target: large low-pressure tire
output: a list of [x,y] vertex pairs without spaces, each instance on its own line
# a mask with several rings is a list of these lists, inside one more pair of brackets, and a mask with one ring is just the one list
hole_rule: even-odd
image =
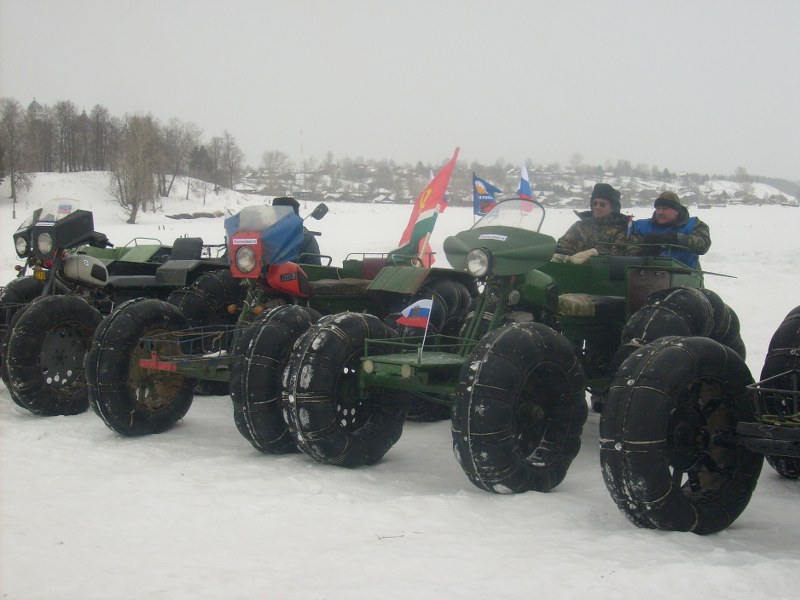
[[482,489],[498,493],[517,493],[532,490],[543,492],[551,490],[563,480],[572,461],[579,453],[581,432],[587,416],[582,369],[568,340],[546,325],[531,322],[504,326],[484,337],[462,368],[453,408],[452,425],[453,446],[456,457],[471,482]]
[[[7,329],[3,334],[0,340],[0,352],[4,357],[7,353],[8,344],[15,324],[24,312],[24,308],[16,311],[11,317]],[[0,378],[6,386],[6,388],[10,390],[11,386],[8,371],[7,361],[3,361],[0,365]],[[27,410],[26,406],[17,400],[14,396],[10,394],[15,404]]]
[[13,313],[25,304],[40,296],[44,288],[44,282],[33,278],[32,276],[14,278],[5,286],[0,294],[0,324],[7,323]]
[[10,394],[16,403],[38,415],[47,416],[79,414],[86,411],[89,406],[84,368],[84,358],[90,346],[93,333],[101,320],[101,314],[83,299],[73,296],[50,296],[35,300],[22,312],[12,328],[7,347],[7,364]]
[[35,279],[31,276],[15,278],[5,286],[0,294],[0,379],[9,387],[8,373],[5,363],[5,357],[12,327],[19,312],[35,299],[40,296],[44,288],[44,282]]
[[[405,417],[404,408],[394,394],[369,390],[365,396],[359,393],[357,378],[366,339],[385,339],[396,336],[395,332],[373,315],[348,312],[324,317],[301,337],[295,345],[283,378],[283,408],[286,421],[298,448],[319,462],[347,467],[355,467],[373,464],[379,461],[401,436]],[[378,344],[370,343],[370,352],[381,352]]]
[[284,420],[281,395],[282,389],[282,376],[295,341],[319,319],[319,315],[315,310],[293,305],[283,305],[265,314],[251,324],[242,334],[232,354],[230,369],[230,392],[233,405],[235,423],[240,433],[259,451],[271,454],[280,454],[298,451]]
[[668,336],[692,336],[709,337],[731,348],[744,359],[745,355],[745,347],[740,335],[738,315],[714,292],[707,289],[681,288],[670,288],[652,293],[644,305],[629,318],[623,329],[621,336],[621,344],[611,362],[617,369],[627,357],[638,348],[661,337]]
[[[93,409],[111,429],[121,434],[132,436],[159,433],[169,429],[187,413],[193,400],[193,390],[196,380],[168,370],[151,370],[140,367],[139,360],[150,356],[153,351],[159,359],[171,358],[180,353],[180,346],[172,332],[187,329],[187,322],[179,309],[172,304],[153,299],[140,298],[123,303],[109,316],[105,318],[97,329],[86,362],[86,369],[90,402]],[[153,341],[151,347],[145,342],[145,338]]]
[[[472,297],[467,286],[458,281],[447,279],[434,279],[423,286],[415,295],[416,299],[433,299],[433,304],[428,329],[428,336],[439,334],[447,336],[458,336],[466,321],[468,312],[472,303]],[[403,398],[407,411],[407,419],[412,421],[431,422],[449,419],[451,414],[450,406],[437,403],[408,392]],[[423,329],[400,327],[400,336],[422,336]]]
[[469,290],[463,283],[449,279],[434,279],[423,286],[416,294],[419,298],[431,298],[433,302],[429,330],[443,335],[456,336],[463,325],[472,300]]
[[[214,347],[204,348],[206,352],[229,351],[233,336],[232,326],[236,324],[238,314],[229,310],[231,305],[239,307],[243,304],[246,292],[241,280],[234,278],[229,269],[204,273],[189,286],[172,292],[167,301],[178,307],[186,318],[190,327],[200,327],[213,328],[217,326],[226,329],[226,333],[218,337]],[[229,391],[228,383],[223,381],[199,380],[195,392],[205,395],[227,395]]]
[[167,301],[178,307],[186,318],[190,327],[222,325],[226,326],[236,324],[236,314],[228,311],[228,307],[233,304],[239,306],[243,303],[246,291],[240,280],[234,278],[229,270],[220,270],[203,274],[193,283],[188,287],[173,291]]
[[753,382],[743,358],[729,348],[707,337],[666,336],[637,350],[623,364],[612,382],[600,422],[600,457],[605,484],[616,504],[626,517],[639,527],[710,534],[728,527],[744,510],[756,485],[763,461],[761,456],[733,443],[738,421],[754,419],[754,407],[746,386]]
[[[791,375],[776,377],[784,373],[800,369],[800,306],[792,310],[782,322],[771,338],[768,348],[768,352],[761,373],[760,379],[764,380],[768,378],[777,377],[770,382],[768,387],[773,389],[792,390]],[[774,456],[766,456],[768,464],[782,477],[793,479],[800,478],[800,457]],[[774,405],[768,405],[764,407],[770,414],[786,416],[794,412],[794,407],[784,405],[787,399],[785,395],[776,395],[773,400]]]

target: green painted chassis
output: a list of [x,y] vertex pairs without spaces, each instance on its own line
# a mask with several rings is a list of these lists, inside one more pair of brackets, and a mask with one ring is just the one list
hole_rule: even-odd
[[[411,257],[396,256],[392,257],[361,255],[361,258],[346,258],[341,267],[326,265],[301,265],[308,278],[313,290],[303,304],[323,315],[349,311],[370,313],[382,318],[398,308],[398,302],[411,297],[431,278],[440,277],[455,278],[471,285],[473,279],[466,274],[447,269],[413,266]],[[198,327],[142,338],[141,342],[149,358],[140,360],[140,368],[174,372],[192,378],[215,381],[228,381],[230,359],[226,350],[220,351],[220,340],[224,338],[223,346],[227,349],[233,348],[241,334],[257,316],[253,309],[269,300],[269,292],[258,285],[254,278],[242,283],[249,287],[236,323],[228,327],[220,326]]]
[[[381,353],[386,351],[386,340],[367,340],[359,378],[359,386],[363,395],[368,397],[371,387],[412,392],[429,400],[442,404],[450,404],[462,366],[482,336],[498,328],[510,311],[520,311],[542,316],[547,323],[554,326],[569,339],[584,364],[587,388],[602,388],[608,384],[614,373],[608,369],[598,369],[585,361],[584,348],[595,344],[607,348],[606,364],[617,347],[622,330],[629,316],[643,305],[650,294],[661,289],[676,287],[703,287],[703,275],[670,258],[646,257],[598,256],[583,264],[551,262],[539,269],[517,276],[491,277],[486,280],[469,328],[462,338],[446,338],[434,335],[427,338],[423,348],[422,337],[406,338],[397,342],[389,342],[396,352],[371,354],[370,344],[380,342]],[[567,315],[559,312],[559,294],[579,294],[593,296],[605,307],[600,314],[589,317]],[[513,292],[519,293],[519,298],[513,306],[501,301]],[[492,313],[487,328],[483,321],[486,313]]]

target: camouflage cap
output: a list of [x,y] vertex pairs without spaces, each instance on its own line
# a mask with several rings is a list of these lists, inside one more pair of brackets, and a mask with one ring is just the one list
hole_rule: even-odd
[[675,210],[680,210],[682,206],[683,206],[679,197],[676,193],[669,191],[665,191],[659,195],[657,199],[654,202],[654,207],[658,207],[661,206],[671,208]]

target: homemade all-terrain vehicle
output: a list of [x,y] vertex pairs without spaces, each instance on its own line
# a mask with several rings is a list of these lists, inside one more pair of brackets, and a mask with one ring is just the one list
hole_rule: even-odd
[[790,312],[772,337],[759,382],[755,383],[741,357],[730,348],[704,337],[665,337],[639,349],[624,362],[612,384],[601,419],[601,460],[606,485],[622,513],[638,527],[711,534],[730,526],[747,506],[762,469],[763,455],[781,476],[793,478],[800,476],[800,306]]
[[[555,262],[556,241],[540,231],[546,209],[535,201],[514,199],[501,202],[471,228],[444,240],[445,255],[456,272],[466,272],[482,291],[459,327],[460,335],[450,336],[434,331],[401,329],[399,335],[374,316],[350,312],[324,317],[298,339],[284,373],[282,398],[289,440],[319,462],[353,467],[377,462],[402,435],[404,405],[410,396],[451,407],[452,439],[456,458],[471,481],[481,489],[501,493],[550,490],[564,479],[570,464],[579,451],[582,428],[587,417],[586,391],[604,395],[619,364],[636,348],[657,337],[673,333],[716,336],[739,346],[738,319],[715,293],[702,289],[703,275],[668,257],[596,255],[583,262]],[[439,300],[431,298],[434,312]]]
[[[112,430],[128,436],[163,432],[183,417],[191,406],[197,381],[229,383],[236,425],[241,433],[258,449],[267,452],[283,452],[287,446],[280,401],[280,378],[294,340],[323,315],[349,310],[379,320],[400,311],[412,299],[433,294],[445,298],[436,319],[439,327],[446,330],[461,322],[475,293],[472,278],[443,269],[423,269],[411,251],[420,240],[412,239],[408,246],[384,255],[356,254],[345,259],[341,267],[331,265],[331,256],[318,257],[321,264],[295,263],[303,237],[303,220],[288,206],[250,206],[225,221],[230,263],[229,273],[206,275],[165,302],[149,299],[134,300],[120,306],[98,326],[86,364],[91,407]],[[209,316],[224,313],[237,315],[236,323],[230,326]],[[328,207],[320,204],[310,216],[321,219]]]
[[166,298],[172,291],[191,283],[202,274],[227,268],[227,258],[211,258],[212,246],[204,246],[201,238],[178,238],[171,247],[153,239],[137,238],[124,247],[113,248],[106,235],[94,230],[93,213],[80,209],[77,200],[59,198],[36,210],[13,234],[17,256],[25,261],[16,278],[6,285],[0,298],[0,319],[3,329],[0,372],[14,402],[38,415],[69,415],[85,411],[89,407],[83,364],[94,330],[104,314],[109,314],[114,306],[135,297],[145,296]]
[[800,479],[800,305],[790,311],[773,335],[769,344],[767,357],[760,375],[760,381],[749,386],[757,393],[756,418],[752,422],[742,421],[737,424],[737,431],[747,449],[764,455],[768,463],[780,476],[791,479]]

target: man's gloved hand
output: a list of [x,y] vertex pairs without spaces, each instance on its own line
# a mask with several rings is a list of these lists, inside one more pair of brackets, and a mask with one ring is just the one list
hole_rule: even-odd
[[599,255],[596,248],[592,248],[587,250],[575,253],[567,258],[567,262],[575,264],[583,264],[589,260],[593,256]]
[[676,232],[669,232],[665,233],[647,233],[642,239],[643,243],[650,244],[677,244],[678,241]]

